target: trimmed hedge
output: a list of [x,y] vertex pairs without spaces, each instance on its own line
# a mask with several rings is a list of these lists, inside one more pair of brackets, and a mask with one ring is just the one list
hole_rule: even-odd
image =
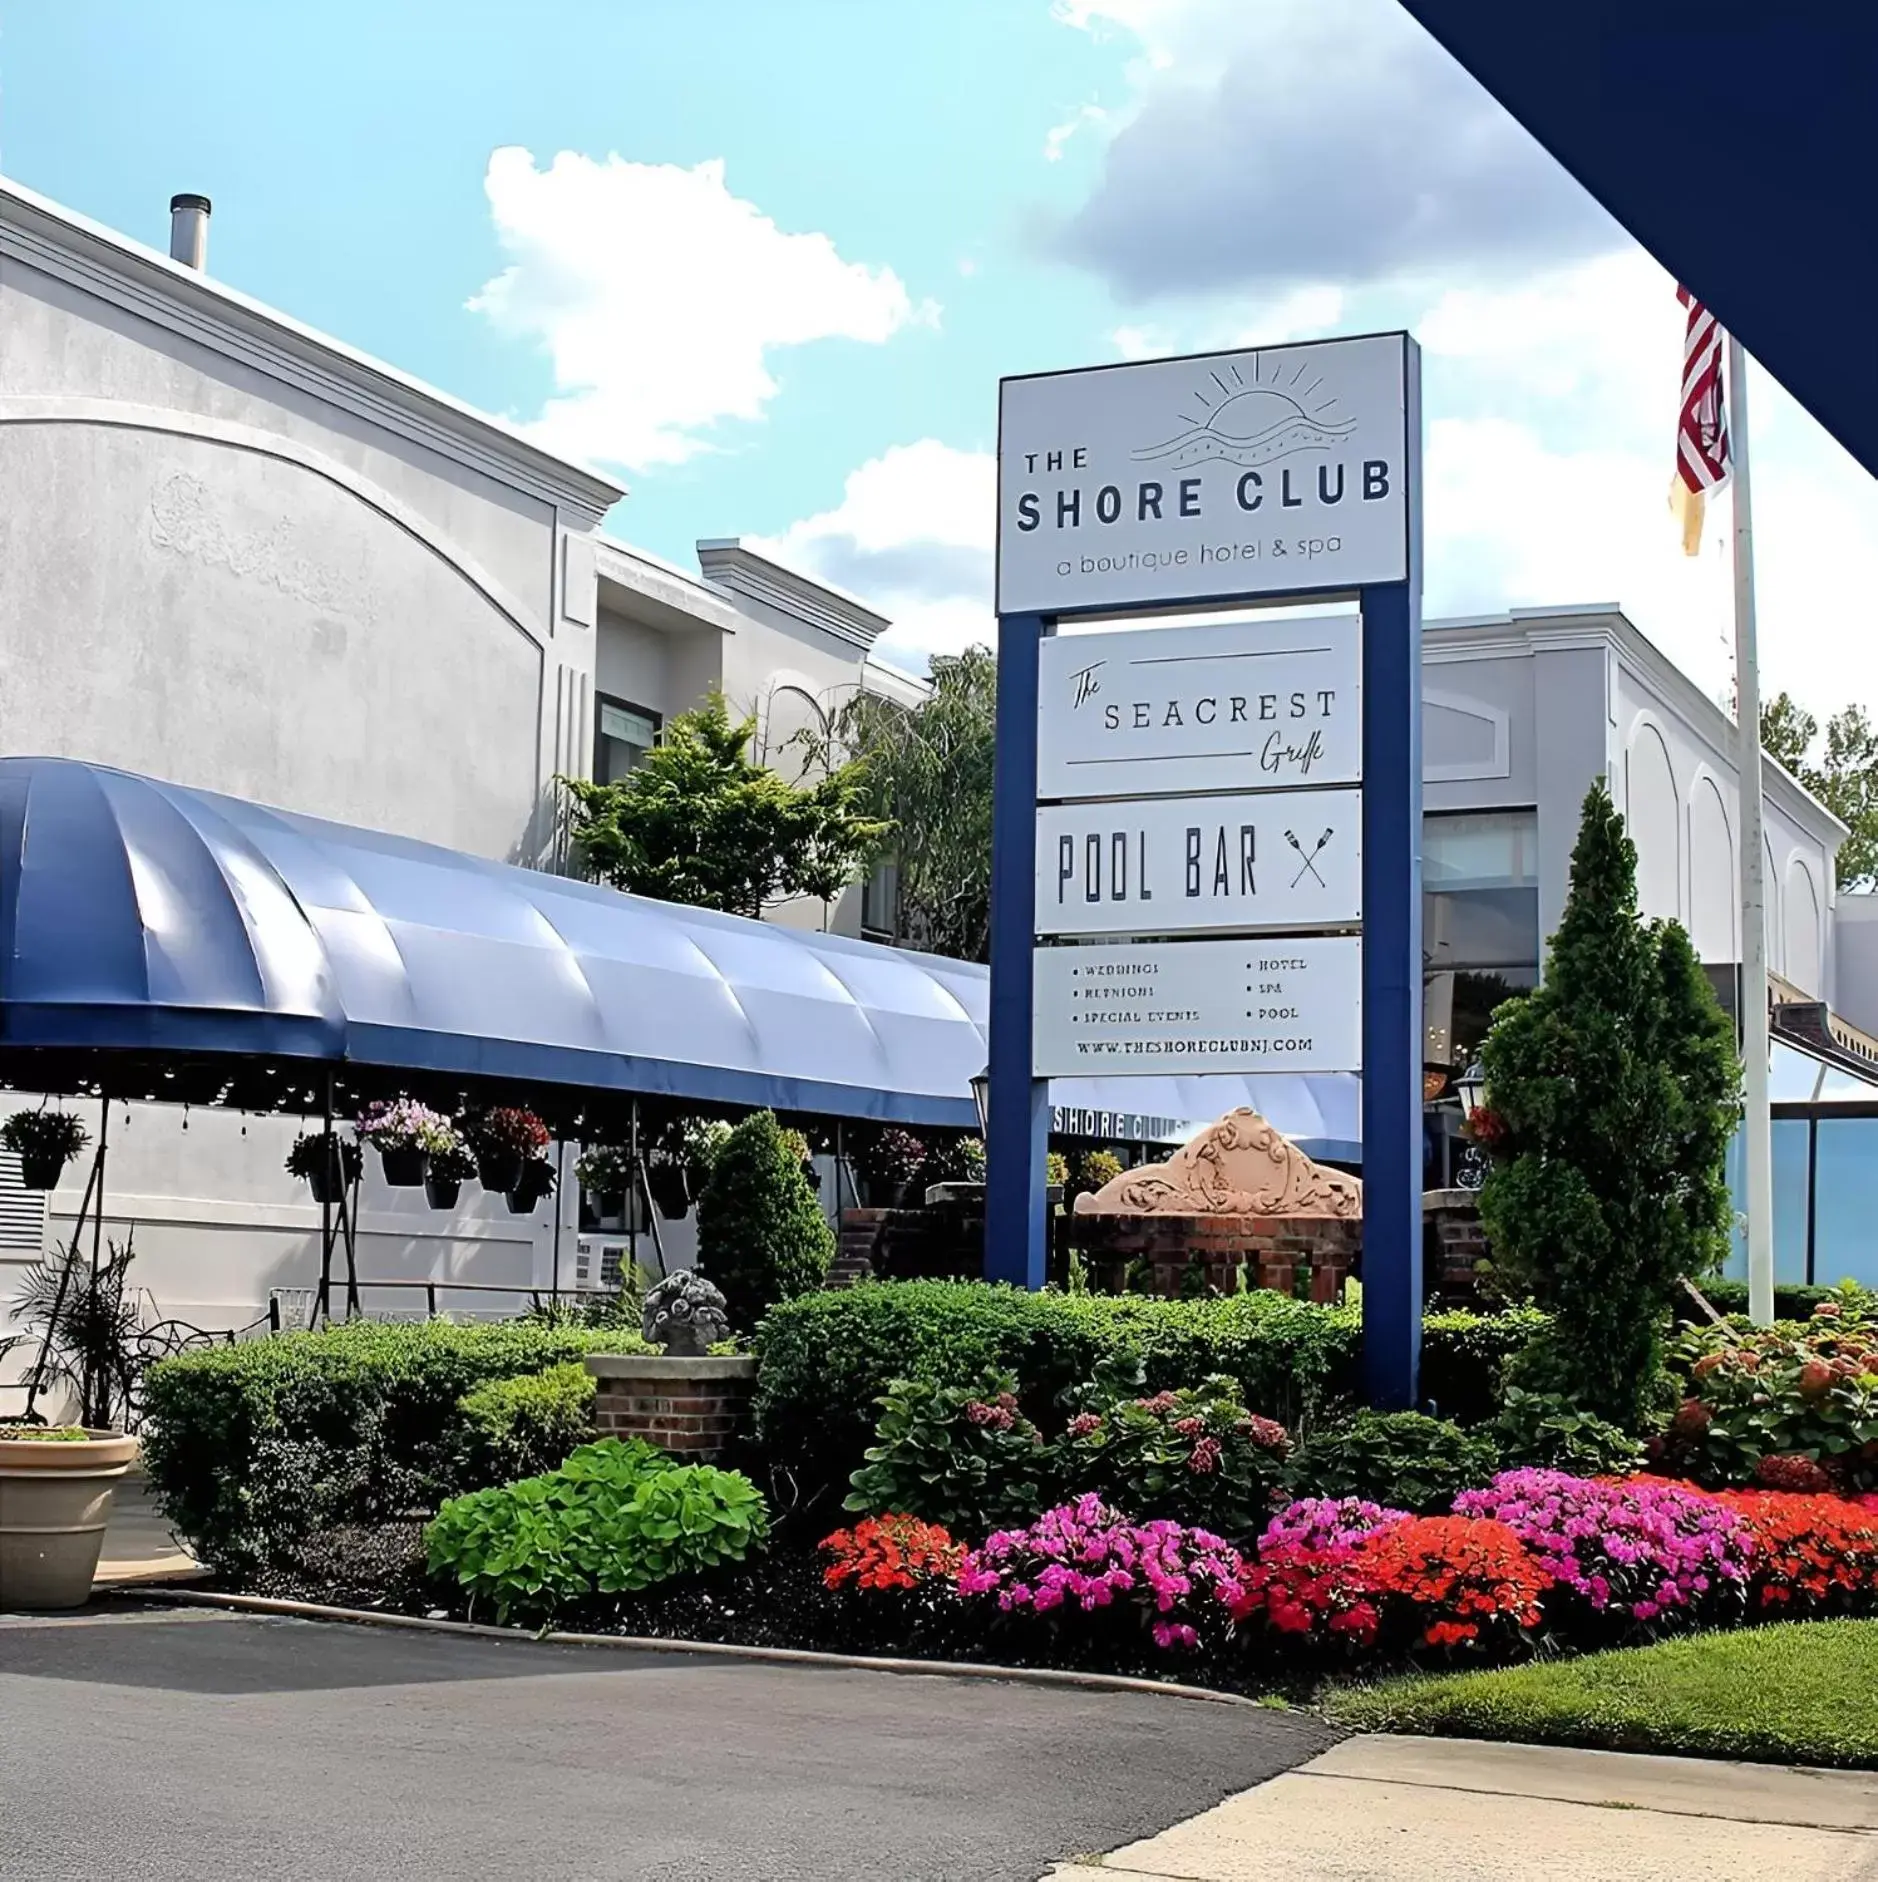
[[[1013,1373],[1024,1412],[1049,1426],[1063,1390],[1090,1381],[1100,1363],[1129,1348],[1140,1354],[1150,1391],[1195,1386],[1212,1373],[1236,1379],[1250,1408],[1297,1429],[1332,1402],[1355,1395],[1360,1362],[1360,1325],[1354,1310],[1317,1306],[1269,1292],[1183,1302],[1143,1297],[1039,1294],[976,1282],[876,1282],[810,1295],[772,1309],[758,1328],[757,1434],[774,1469],[794,1480],[795,1501],[840,1500],[872,1437],[879,1397],[898,1376],[958,1383],[991,1369]],[[1428,1316],[1424,1324],[1423,1390],[1445,1416],[1478,1421],[1496,1411],[1499,1365],[1546,1324],[1543,1314],[1518,1310],[1489,1316],[1455,1311]]]
[[540,1371],[491,1381],[473,1388],[458,1401],[465,1431],[464,1466],[459,1478],[465,1488],[495,1487],[558,1469],[574,1451],[594,1437],[594,1412],[597,1382],[582,1362],[570,1361]]
[[321,1530],[434,1508],[462,1485],[474,1450],[460,1401],[477,1386],[574,1362],[590,1352],[651,1350],[631,1332],[518,1322],[479,1325],[353,1323],[312,1333],[283,1335],[195,1352],[158,1362],[146,1376],[143,1457],[152,1487],[167,1519],[206,1564],[237,1578],[268,1564],[291,1562],[304,1539]]
[[[1843,1298],[1839,1288],[1820,1285],[1781,1284],[1776,1286],[1774,1296],[1776,1320],[1802,1321],[1810,1318],[1815,1308],[1822,1303]],[[1741,1281],[1715,1280],[1699,1283],[1702,1294],[1724,1316],[1748,1314],[1749,1309],[1748,1284]],[[1705,1317],[1685,1293],[1678,1306],[1678,1319],[1687,1324],[1705,1324]]]

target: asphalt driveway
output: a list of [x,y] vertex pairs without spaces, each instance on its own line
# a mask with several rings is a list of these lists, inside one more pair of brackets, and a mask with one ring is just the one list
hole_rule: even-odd
[[258,1882],[450,1882],[514,1875],[597,1882],[1033,1882],[1056,1861],[1142,1838],[1317,1754],[1334,1734],[1299,1716],[1162,1697],[465,1639],[179,1609],[127,1610],[56,1620],[0,1620],[0,1877],[50,1882],[191,1882],[208,1875]]

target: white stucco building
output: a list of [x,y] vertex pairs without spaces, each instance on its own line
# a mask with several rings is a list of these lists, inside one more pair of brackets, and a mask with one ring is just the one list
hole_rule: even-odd
[[[859,686],[914,700],[921,684],[872,658],[883,616],[726,538],[700,541],[696,574],[667,564],[600,529],[621,485],[545,451],[523,434],[222,286],[211,276],[0,182],[0,753],[67,755],[523,864],[559,864],[556,774],[617,777],[713,688],[759,720],[759,755],[787,770],[797,739]],[[1471,1058],[1497,1000],[1533,983],[1563,905],[1581,801],[1593,777],[1607,777],[1638,845],[1643,911],[1679,918],[1722,978],[1739,954],[1733,879],[1737,802],[1730,719],[1611,607],[1570,607],[1427,625],[1425,655],[1427,1060],[1451,1068]],[[131,1105],[113,1106],[109,1233],[135,1233],[141,1281],[167,1314],[214,1328],[252,1320],[274,1287],[306,1287],[316,1267],[319,1212],[281,1167],[293,1124]],[[1787,988],[1878,1031],[1878,902],[1833,890],[1840,825],[1792,780],[1767,767],[1769,962]],[[452,1217],[372,1176],[362,1216],[361,1273],[524,1287],[582,1271],[575,1195],[514,1218],[473,1191]],[[0,1157],[0,1300],[77,1211],[82,1168],[45,1205]],[[857,934],[877,925],[858,886],[835,906],[785,906],[774,919]]]
[[[668,720],[721,688],[733,707],[759,716],[762,753],[786,765],[791,735],[860,685],[916,698],[919,684],[868,657],[885,619],[728,541],[701,544],[702,575],[686,574],[599,532],[621,484],[547,452],[522,433],[229,289],[202,271],[0,181],[0,752],[84,759],[503,860],[553,866],[560,860],[556,775],[618,777]],[[174,1111],[135,1103],[112,1108],[108,1232],[135,1235],[139,1278],[166,1313],[213,1328],[251,1320],[276,1286],[306,1286],[317,1264],[318,1211],[280,1165],[295,1129],[281,1120]],[[362,1213],[361,1272],[517,1285],[574,1277],[579,1242],[573,1193],[520,1219],[475,1198],[447,1219],[372,1179]],[[0,1312],[24,1266],[71,1225],[85,1171],[75,1166],[47,1206],[0,1156]],[[860,889],[835,906],[785,906],[778,920],[860,932]],[[186,205],[178,229],[202,233]]]

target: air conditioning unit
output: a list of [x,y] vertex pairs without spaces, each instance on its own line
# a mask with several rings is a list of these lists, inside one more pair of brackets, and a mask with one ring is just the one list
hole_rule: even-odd
[[581,1237],[575,1244],[575,1289],[585,1291],[618,1291],[631,1260],[631,1249],[628,1243],[601,1242]]

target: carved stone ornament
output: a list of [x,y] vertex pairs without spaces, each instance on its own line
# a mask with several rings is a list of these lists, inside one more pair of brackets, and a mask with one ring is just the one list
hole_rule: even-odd
[[1092,1194],[1078,1195],[1074,1212],[1079,1215],[1235,1215],[1280,1218],[1356,1219],[1362,1216],[1362,1184],[1358,1178],[1320,1166],[1255,1111],[1242,1107],[1226,1114],[1165,1161],[1127,1171]]
[[678,1270],[659,1282],[645,1295],[642,1308],[642,1335],[672,1356],[699,1357],[706,1355],[711,1344],[727,1337],[729,1329],[724,1296],[711,1282],[689,1270]]

